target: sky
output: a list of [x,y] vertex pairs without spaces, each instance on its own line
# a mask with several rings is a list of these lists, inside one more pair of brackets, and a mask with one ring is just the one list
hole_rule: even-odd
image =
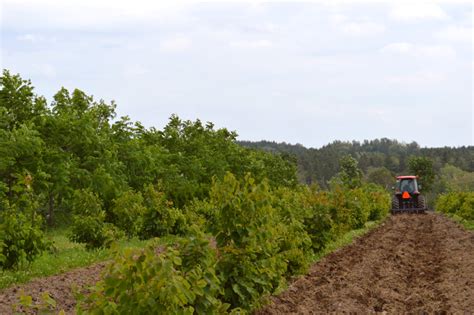
[[384,137],[431,147],[474,145],[473,78],[473,6],[471,0],[395,1],[357,0],[287,1],[264,2],[258,1],[200,1],[88,0],[0,0],[1,15],[0,66],[27,79],[31,79],[37,93],[49,99],[63,86],[69,89],[79,88],[97,100],[116,101],[118,116],[127,115],[149,127],[163,128],[173,113],[184,119],[208,121],[237,132],[240,140],[265,140],[302,144],[308,147],[319,147],[335,140],[359,141]]

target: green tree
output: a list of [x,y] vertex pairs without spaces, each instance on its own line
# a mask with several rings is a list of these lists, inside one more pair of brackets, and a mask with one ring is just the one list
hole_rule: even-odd
[[339,160],[340,170],[337,176],[344,186],[352,189],[361,186],[362,182],[362,171],[359,169],[357,160],[350,156],[351,155],[347,155]]
[[430,158],[424,157],[419,157],[413,156],[408,160],[408,164],[410,172],[414,175],[419,176],[419,181],[422,185],[424,191],[430,191],[433,185],[435,177],[433,166],[433,162]]
[[366,173],[366,178],[367,182],[376,184],[381,186],[385,188],[385,189],[389,189],[389,187],[393,186],[395,180],[394,176],[389,169],[388,169],[384,167],[369,167]]

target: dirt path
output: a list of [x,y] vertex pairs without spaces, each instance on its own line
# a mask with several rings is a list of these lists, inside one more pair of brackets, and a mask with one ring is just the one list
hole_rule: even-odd
[[352,244],[329,255],[311,268],[310,273],[294,282],[285,293],[272,299],[272,303],[258,314],[308,314],[333,312],[342,313],[372,313],[376,312],[405,313],[435,312],[440,313],[474,313],[474,233],[466,231],[453,222],[438,214],[431,213],[426,215],[398,215],[390,217],[383,225],[369,233]]

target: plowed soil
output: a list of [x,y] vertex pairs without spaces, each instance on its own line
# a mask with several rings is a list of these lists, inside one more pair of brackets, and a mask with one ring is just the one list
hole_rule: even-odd
[[455,223],[439,214],[430,213],[425,215],[398,215],[390,217],[384,224],[357,240],[352,244],[329,255],[313,266],[307,275],[295,281],[286,292],[277,297],[272,298],[272,303],[257,314],[293,314],[350,313],[462,313],[474,314],[474,233],[465,230]]
[[[349,245],[327,256],[313,266],[307,275],[296,280],[287,291],[277,297],[273,297],[271,304],[257,314],[291,314],[342,313],[465,313],[474,314],[474,233],[466,231],[455,223],[439,214],[430,213],[425,215],[397,215],[391,217],[378,227]],[[75,304],[72,287],[84,288],[98,281],[104,264],[99,264],[50,277],[40,278],[26,284],[9,288],[0,292],[0,314],[12,314],[11,305],[18,302],[19,291],[23,290],[37,300],[41,293],[47,291],[57,301],[58,307],[72,314]]]
[[0,292],[0,314],[13,314],[13,305],[18,304],[19,300],[20,292],[24,290],[24,294],[32,296],[34,303],[37,304],[41,301],[41,296],[44,292],[48,292],[51,297],[57,302],[57,310],[64,310],[69,314],[74,313],[76,303],[73,291],[78,290],[84,292],[92,285],[100,280],[101,272],[106,263],[98,263],[84,268],[80,268],[58,275],[41,278],[39,278],[28,283],[11,287]]

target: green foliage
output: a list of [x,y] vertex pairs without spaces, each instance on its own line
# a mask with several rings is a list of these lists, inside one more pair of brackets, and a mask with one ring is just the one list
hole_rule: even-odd
[[[256,142],[240,141],[240,144],[250,148],[263,150],[276,154],[283,153],[292,155],[298,160],[298,176],[301,183],[309,184],[317,182],[322,188],[327,188],[328,181],[339,172],[339,159],[348,154],[357,159],[361,170],[367,175],[374,169],[385,168],[395,175],[405,175],[409,173],[408,166],[408,161],[411,156],[425,157],[433,160],[435,174],[439,173],[440,169],[449,164],[469,173],[474,172],[474,146],[431,148],[422,148],[415,142],[405,143],[389,139],[384,138],[380,139],[348,142],[342,141],[335,141],[320,148],[307,148],[299,144],[295,145],[265,141]],[[390,188],[393,184],[393,177],[390,182],[385,182]],[[369,182],[373,180],[366,178]],[[383,183],[377,181],[378,185]]]
[[90,249],[104,247],[109,247],[113,240],[121,236],[116,227],[111,224],[105,222],[106,213],[102,208],[101,200],[97,195],[90,191],[86,190],[75,190],[71,203],[71,207],[74,213],[70,239],[75,242],[86,244],[86,248]]
[[371,183],[379,185],[388,190],[389,188],[393,186],[395,179],[394,180],[395,177],[390,170],[385,167],[370,167],[367,169],[366,176],[366,182]]
[[280,188],[273,192],[273,207],[277,210],[278,218],[277,232],[280,236],[279,241],[279,253],[284,261],[287,263],[287,275],[303,274],[309,265],[309,258],[312,253],[312,241],[303,220],[312,216],[311,210],[308,206],[306,198],[307,196],[307,189],[302,188],[297,190],[286,188]]
[[408,162],[409,167],[411,174],[419,176],[419,184],[422,184],[423,190],[426,191],[430,191],[433,185],[435,177],[433,166],[433,162],[431,159],[424,157],[411,157]]
[[127,191],[119,197],[114,200],[113,205],[111,210],[114,224],[120,229],[130,238],[134,236],[137,236],[142,228],[143,222],[143,217],[146,210],[143,204],[143,198],[140,192],[137,193],[132,191]]
[[333,237],[333,227],[335,224],[332,219],[331,214],[332,207],[330,197],[327,191],[320,191],[313,188],[308,191],[306,198],[307,207],[310,209],[310,216],[304,219],[304,226],[311,239],[311,245],[314,252],[319,252],[324,249],[326,245]]
[[57,305],[56,300],[54,300],[48,292],[43,292],[40,297],[39,302],[33,302],[33,298],[29,295],[26,295],[22,289],[20,292],[19,304],[14,305],[15,311],[19,314],[28,313],[32,313],[41,315],[52,314],[64,315],[66,314],[64,310],[61,310],[58,312],[55,311]]
[[474,220],[474,193],[468,193],[465,198],[460,209],[459,210],[458,215],[467,220]]
[[216,181],[210,192],[210,202],[216,209],[216,218],[214,224],[211,228],[215,236],[220,255],[220,259],[217,265],[217,270],[224,289],[223,300],[235,307],[240,306],[249,309],[256,306],[261,296],[273,293],[280,286],[287,267],[286,263],[279,254],[278,213],[271,203],[272,197],[269,187],[265,182],[258,184],[248,174],[241,183],[231,174],[227,174],[222,181]]
[[474,192],[453,192],[451,193],[443,194],[437,199],[436,206],[436,210],[445,213],[452,215],[456,215],[464,219],[469,221],[474,220]]
[[340,170],[336,177],[336,180],[341,182],[341,184],[350,189],[353,189],[361,186],[362,180],[362,171],[359,169],[357,160],[350,155],[346,155],[339,160]]
[[31,262],[48,247],[48,243],[45,241],[43,233],[40,228],[42,222],[41,217],[33,212],[28,217],[17,209],[11,209],[0,211],[0,267],[4,269],[14,268],[24,261]]
[[131,250],[119,255],[106,270],[104,279],[93,288],[91,295],[81,297],[78,307],[78,314],[194,314],[214,314],[225,313],[228,305],[222,304],[217,297],[221,291],[220,282],[215,272],[216,256],[216,250],[210,246],[209,240],[202,234],[196,231],[194,235],[182,240],[176,247],[157,247],[153,244],[142,250]]
[[438,192],[455,192],[470,191],[474,191],[474,172],[468,172],[449,164],[440,169],[439,177],[434,185],[434,191]]
[[363,188],[365,192],[368,199],[368,205],[370,210],[369,215],[368,221],[374,221],[379,220],[385,217],[388,213],[390,209],[390,200],[391,202],[390,196],[386,191],[386,190],[381,187],[374,184],[366,184]]
[[149,185],[144,188],[144,204],[145,208],[143,216],[143,221],[142,228],[140,232],[140,237],[145,239],[148,238],[163,236],[169,234],[176,234],[174,235],[184,234],[187,230],[188,223],[184,214],[179,209],[173,208],[171,203],[167,201],[164,192],[157,191],[153,185]]

